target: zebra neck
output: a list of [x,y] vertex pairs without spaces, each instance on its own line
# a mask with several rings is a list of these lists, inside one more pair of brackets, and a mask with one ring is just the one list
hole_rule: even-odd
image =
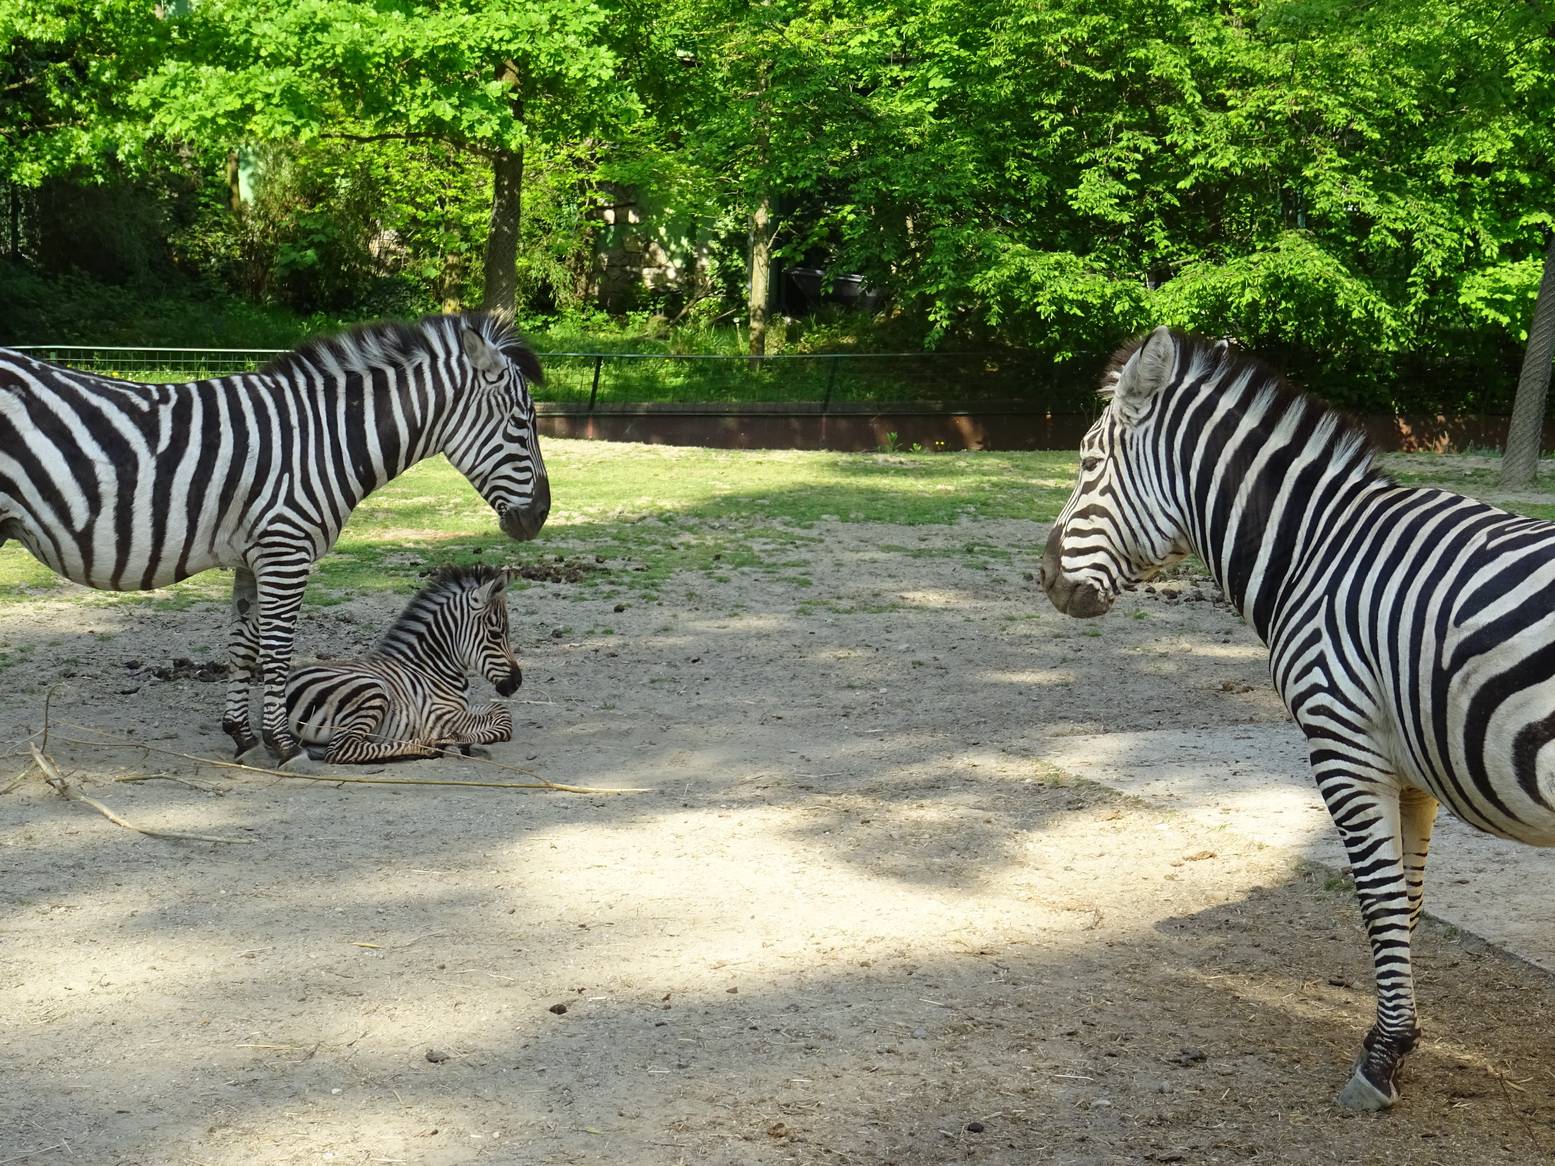
[[373,649],[371,655],[422,675],[441,689],[463,692],[467,685],[466,671],[462,661],[452,659],[446,651],[428,650],[428,642],[442,643],[443,637],[439,629],[429,624],[401,624],[390,629]]
[[1189,541],[1231,603],[1267,645],[1283,607],[1303,575],[1321,567],[1323,543],[1340,530],[1357,502],[1386,482],[1372,464],[1370,448],[1359,436],[1339,428],[1336,416],[1317,407],[1301,407],[1271,418],[1230,415],[1203,429],[1198,443],[1182,447],[1184,495],[1179,501],[1188,518]]
[[325,427],[332,432],[330,456],[348,459],[349,477],[357,484],[352,506],[442,447],[445,431],[454,422],[455,402],[447,386],[448,379],[435,365],[420,363],[387,375],[382,370],[366,374],[355,369],[339,372],[325,378],[319,388]]

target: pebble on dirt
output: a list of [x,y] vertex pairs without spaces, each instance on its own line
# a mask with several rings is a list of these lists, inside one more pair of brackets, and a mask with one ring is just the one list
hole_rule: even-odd
[[567,1013],[569,1007],[564,1003],[557,1003],[549,1007],[550,1012],[556,1015],[563,1015]]
[[449,1059],[449,1053],[430,1048],[425,1051],[425,1060],[434,1064],[441,1064]]

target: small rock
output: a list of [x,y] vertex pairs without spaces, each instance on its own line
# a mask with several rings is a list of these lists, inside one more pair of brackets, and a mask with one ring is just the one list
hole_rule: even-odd
[[984,1132],[985,1128],[984,1123],[975,1120],[967,1123],[964,1128],[967,1132],[976,1134]]
[[617,603],[612,610],[617,613],[621,613],[627,610],[627,605],[624,603]]
[[913,1029],[911,1034],[914,1039],[926,1039],[929,1035],[927,1030],[922,1027],[917,1027]]
[[425,1060],[434,1064],[440,1064],[449,1060],[449,1054],[439,1050],[428,1048],[425,1053]]
[[568,1011],[568,1006],[564,1003],[558,1003],[550,1006],[549,1011],[556,1015],[565,1015]]
[[1207,1055],[1203,1050],[1196,1047],[1184,1046],[1179,1051],[1172,1059],[1180,1064],[1185,1065],[1201,1063],[1207,1059]]

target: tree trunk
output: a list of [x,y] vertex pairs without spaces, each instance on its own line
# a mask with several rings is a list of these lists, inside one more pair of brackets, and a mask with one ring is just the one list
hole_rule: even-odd
[[1548,392],[1555,353],[1555,232],[1550,232],[1542,277],[1530,324],[1527,345],[1518,383],[1504,456],[1500,484],[1502,489],[1520,489],[1532,483],[1537,471]]
[[765,355],[765,337],[770,286],[771,261],[770,198],[763,194],[750,219],[750,258],[751,264],[748,301],[749,319],[749,353],[753,358]]
[[[499,151],[493,155],[493,191],[492,208],[484,260],[483,307],[511,312],[515,310],[517,285],[516,269],[522,209],[522,188],[525,156],[521,147],[514,151]],[[498,79],[512,91],[512,109],[515,120],[522,121],[523,109],[518,66],[509,60],[499,69]]]
[[241,192],[240,169],[240,157],[238,149],[234,147],[230,149],[226,161],[226,179],[228,190],[229,208],[235,215],[243,212],[243,201]]

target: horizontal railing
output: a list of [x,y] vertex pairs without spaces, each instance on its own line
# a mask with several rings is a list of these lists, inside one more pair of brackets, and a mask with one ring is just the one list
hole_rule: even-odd
[[[1023,354],[887,353],[811,353],[759,356],[617,352],[541,352],[545,381],[534,393],[542,408],[549,412],[586,413],[682,407],[716,411],[786,408],[799,412],[844,412],[890,404],[934,412],[993,402],[1005,409],[1090,412],[1095,406],[1090,384],[1076,383],[1048,360]],[[287,349],[88,345],[14,345],[15,350],[81,370],[128,379],[159,382],[197,379],[254,370]]]

